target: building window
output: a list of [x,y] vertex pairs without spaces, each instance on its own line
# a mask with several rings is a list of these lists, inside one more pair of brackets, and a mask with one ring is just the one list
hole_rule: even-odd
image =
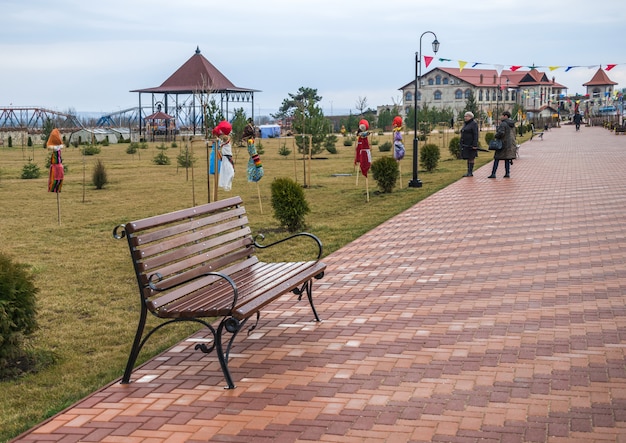
[[594,88],[592,92],[592,97],[595,98],[599,98],[600,96],[600,92],[601,92],[599,88]]
[[483,91],[481,88],[479,91],[479,96],[478,100],[481,101],[483,101]]
[[457,89],[455,92],[455,99],[459,100],[463,98],[463,94],[461,89]]
[[442,95],[441,91],[437,90],[434,93],[434,100],[440,100],[442,99]]
[[440,85],[441,83],[441,77],[440,75],[436,75],[435,80],[436,85]]
[[443,80],[443,84],[446,85],[448,85],[449,81],[449,80],[448,78],[444,78]]
[[434,80],[431,78],[429,79],[428,80],[428,85],[432,86],[434,84]]
[[466,89],[465,94],[465,98],[466,100],[470,98],[471,94],[471,90],[470,89]]
[[417,101],[421,101],[421,93],[419,90],[416,95],[416,99]]
[[413,100],[413,94],[410,92],[406,92],[405,97],[405,101],[408,102],[412,102]]

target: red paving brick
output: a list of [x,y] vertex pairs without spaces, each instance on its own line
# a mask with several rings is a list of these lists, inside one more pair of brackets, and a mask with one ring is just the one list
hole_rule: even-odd
[[316,325],[306,302],[296,303],[287,296],[263,313],[260,327],[251,335],[237,338],[231,357],[231,369],[238,388],[227,391],[215,355],[199,355],[192,347],[207,334],[199,333],[136,369],[132,385],[111,384],[14,440],[18,442],[279,442],[626,442],[626,138],[599,128],[584,128],[577,134],[570,125],[546,133],[544,141],[525,142],[507,180],[502,165],[496,180],[487,179],[491,164],[435,194],[327,257],[328,272],[315,288],[316,305],[324,321]]

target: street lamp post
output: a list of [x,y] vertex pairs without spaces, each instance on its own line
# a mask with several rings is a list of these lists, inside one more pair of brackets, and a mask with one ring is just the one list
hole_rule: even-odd
[[436,55],[440,44],[435,33],[431,31],[426,31],[421,34],[419,42],[419,52],[415,52],[415,83],[414,106],[414,129],[413,152],[413,169],[412,180],[409,181],[408,186],[410,187],[417,188],[422,187],[422,183],[418,177],[418,114],[417,101],[420,77],[421,77],[421,64],[420,60],[422,51],[421,49],[423,36],[430,33],[435,37],[432,43],[433,50]]

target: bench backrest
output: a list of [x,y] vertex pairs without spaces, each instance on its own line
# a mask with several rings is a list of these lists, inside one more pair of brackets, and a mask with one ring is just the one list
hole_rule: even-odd
[[254,245],[241,197],[234,197],[220,201],[127,223],[122,227],[127,238],[140,290],[150,310],[155,310],[175,299],[175,291],[166,291],[174,286],[190,281],[209,272],[219,271],[228,274],[257,262]]

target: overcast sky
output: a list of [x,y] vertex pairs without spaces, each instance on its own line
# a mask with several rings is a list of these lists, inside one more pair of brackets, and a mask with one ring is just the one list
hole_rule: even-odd
[[[439,53],[433,54],[431,33],[422,37],[422,54],[436,57],[428,68],[422,63],[422,75],[434,67],[459,67],[459,62],[483,63],[480,68],[493,69],[495,65],[537,66],[568,88],[570,93],[586,91],[582,84],[590,79],[601,65],[618,64],[606,74],[622,88],[626,88],[626,9],[622,0],[484,0],[472,1],[432,0],[237,0],[215,2],[208,0],[104,0],[0,0],[0,106],[39,106],[59,111],[112,112],[138,105],[138,95],[128,91],[158,86],[194,54],[196,48],[236,86],[260,90],[255,96],[255,115],[275,113],[283,99],[303,86],[317,89],[325,115],[356,111],[359,98],[366,99],[369,107],[401,102],[400,87],[413,80],[415,73],[415,56],[423,32],[433,31],[440,42]],[[567,66],[579,66],[566,72]]]

